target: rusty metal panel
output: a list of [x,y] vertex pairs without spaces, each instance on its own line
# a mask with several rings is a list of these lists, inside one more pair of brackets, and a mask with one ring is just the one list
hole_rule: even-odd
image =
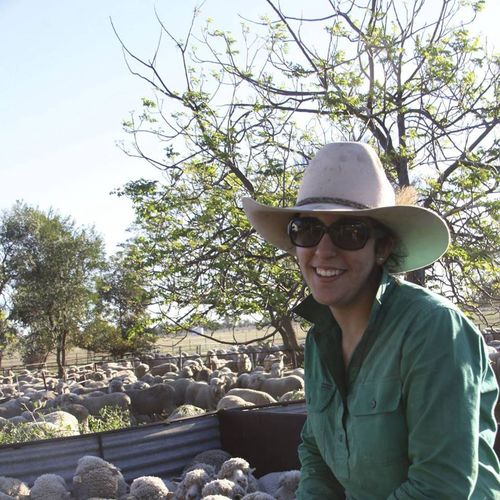
[[154,475],[166,479],[170,479],[178,474],[189,461],[199,452],[210,449],[220,448],[219,420],[216,414],[210,414],[178,421],[167,424],[155,425],[132,429],[136,432],[119,432],[102,436],[104,455],[104,459],[119,467],[127,480],[131,480],[144,475]]
[[78,459],[85,455],[93,455],[100,456],[98,435],[88,435],[38,441],[11,446],[0,446],[0,475],[14,477],[22,480],[31,486],[35,479],[43,474],[52,473],[61,475],[70,486],[75,471]]

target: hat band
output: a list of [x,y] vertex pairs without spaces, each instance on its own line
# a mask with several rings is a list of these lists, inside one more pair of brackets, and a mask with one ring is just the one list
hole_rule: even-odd
[[320,197],[312,197],[310,198],[306,198],[297,202],[296,206],[301,206],[311,204],[318,204],[325,203],[341,205],[359,209],[369,209],[370,207],[357,202],[340,198]]

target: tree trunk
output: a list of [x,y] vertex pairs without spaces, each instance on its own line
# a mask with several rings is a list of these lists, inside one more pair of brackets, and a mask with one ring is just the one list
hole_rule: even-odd
[[57,345],[57,352],[56,356],[58,369],[58,374],[59,378],[64,378],[65,374],[65,366],[66,342],[67,332],[63,331],[60,335],[59,341]]
[[296,367],[297,365],[297,352],[299,348],[295,331],[292,323],[292,319],[289,315],[281,319],[280,326],[279,330],[281,334],[285,348],[288,352],[291,358],[293,366]]

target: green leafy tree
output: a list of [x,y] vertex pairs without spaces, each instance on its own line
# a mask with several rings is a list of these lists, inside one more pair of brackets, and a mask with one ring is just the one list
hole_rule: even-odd
[[135,267],[133,248],[128,246],[124,251],[118,253],[110,259],[106,271],[102,273],[97,282],[97,301],[91,317],[78,341],[79,346],[95,352],[108,352],[115,356],[121,356],[126,353],[142,351],[151,348],[155,341],[157,332],[153,327],[153,319],[149,309],[152,302],[152,298],[147,286],[149,277],[148,273]]
[[50,211],[46,213],[18,202],[11,210],[4,213],[0,224],[2,235],[9,244],[9,284],[10,320],[16,322],[23,331],[23,337],[21,342],[23,359],[27,363],[44,361],[49,353],[55,351],[60,377],[64,372],[66,350],[72,345],[92,307],[94,296],[94,281],[103,263],[103,242],[92,230],[76,228],[73,221]]
[[[313,151],[331,140],[356,140],[371,143],[379,152],[389,177],[397,189],[412,185],[418,190],[418,204],[438,211],[448,222],[454,243],[442,263],[411,274],[407,278],[434,287],[471,311],[498,308],[499,182],[500,59],[469,30],[484,1],[424,0],[403,4],[394,0],[336,1],[325,3],[322,11],[297,16],[273,0],[266,1],[270,14],[243,24],[238,40],[229,32],[214,28],[211,21],[196,32],[196,15],[184,40],[176,39],[160,20],[161,28],[178,52],[177,69],[185,78],[179,86],[161,66],[161,44],[151,60],[140,59],[123,44],[129,68],[153,88],[154,98],[144,98],[142,114],[134,114],[123,124],[133,141],[122,146],[129,155],[145,159],[162,172],[162,181],[140,180],[129,183],[121,192],[134,201],[143,263],[152,273],[157,291],[170,309],[171,324],[181,328],[226,315],[236,319],[260,313],[262,326],[272,326],[288,347],[296,347],[290,309],[303,295],[304,288],[293,260],[255,237],[241,209],[240,197],[249,195],[264,203],[289,206],[295,199],[297,181]],[[169,58],[169,69],[176,63]]]

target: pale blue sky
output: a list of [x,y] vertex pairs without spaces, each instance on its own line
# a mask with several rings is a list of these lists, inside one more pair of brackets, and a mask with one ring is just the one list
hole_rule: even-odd
[[[164,23],[181,37],[188,27],[193,8],[200,2],[191,0],[0,0],[0,209],[9,208],[17,199],[46,210],[51,207],[63,215],[71,215],[78,225],[93,225],[104,236],[109,254],[115,251],[115,245],[127,238],[126,229],[132,222],[133,216],[129,200],[108,194],[131,179],[154,176],[156,172],[143,161],[130,159],[115,146],[116,141],[124,138],[120,123],[131,111],[140,107],[140,97],[152,95],[146,84],[129,73],[122,58],[120,46],[110,26],[110,16],[123,39],[134,52],[146,58],[152,55],[160,31],[153,11],[155,4]],[[202,18],[213,17],[215,25],[234,29],[237,25],[237,13],[252,17],[269,10],[264,0],[207,0],[202,11]],[[499,48],[498,21],[500,17],[500,1],[488,0],[486,12],[482,13],[478,26]],[[327,0],[316,0],[307,6],[320,4]]]

